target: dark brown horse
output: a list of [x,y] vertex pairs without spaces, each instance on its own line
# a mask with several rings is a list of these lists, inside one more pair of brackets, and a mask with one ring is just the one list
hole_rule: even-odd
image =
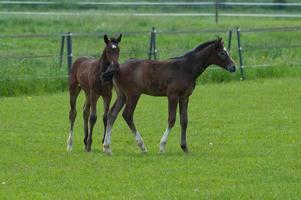
[[[112,95],[112,89],[113,85],[112,80],[113,75],[119,68],[119,64],[118,62],[120,49],[118,45],[121,40],[122,34],[117,39],[109,38],[105,33],[104,37],[105,47],[101,55],[100,59],[93,59],[86,57],[78,58],[73,64],[69,77],[70,108],[69,116],[70,122],[70,128],[69,137],[67,141],[67,151],[72,151],[73,135],[73,128],[76,115],[76,101],[80,91],[82,88],[84,90],[86,97],[83,113],[84,123],[84,142],[86,151],[90,152],[92,141],[92,133],[94,125],[97,119],[96,110],[97,99],[102,95],[104,108],[103,120],[104,126],[104,134],[105,136],[106,129],[107,115],[109,108]],[[88,119],[89,121],[89,127],[88,124]]]
[[103,148],[104,152],[110,155],[111,153],[110,143],[111,139],[111,130],[118,114],[125,104],[122,115],[134,135],[138,145],[143,152],[147,151],[142,138],[135,126],[133,119],[134,110],[141,94],[145,94],[153,96],[167,96],[168,100],[168,126],[161,139],[160,144],[160,152],[164,152],[168,136],[175,123],[177,106],[179,104],[181,131],[181,147],[184,152],[188,152],[186,140],[186,130],[188,121],[187,112],[188,100],[194,89],[197,79],[209,65],[214,64],[219,66],[231,72],[235,72],[235,65],[227,50],[224,48],[222,39],[210,41],[200,45],[193,50],[180,57],[172,58],[165,61],[156,61],[132,59],[121,65],[119,70],[115,75],[113,79],[117,94],[117,99],[113,106],[108,113],[108,117],[107,128]]

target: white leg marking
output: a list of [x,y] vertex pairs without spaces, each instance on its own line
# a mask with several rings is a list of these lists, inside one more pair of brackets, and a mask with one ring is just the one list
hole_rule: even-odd
[[111,137],[111,132],[112,134],[111,128],[112,130],[111,126],[108,126],[106,131],[103,147],[103,152],[108,155],[112,155],[112,152],[110,147]]
[[141,136],[139,132],[137,131],[138,132],[134,133],[137,144],[143,153],[146,153],[147,151],[147,149]]
[[70,130],[68,139],[67,140],[67,150],[68,152],[72,151],[73,139],[73,132],[74,131]]
[[108,126],[106,132],[104,141],[104,145],[110,145],[111,135],[111,131],[112,133],[111,128],[112,127]]
[[171,130],[170,128],[167,128],[164,133],[160,141],[159,151],[160,153],[164,153],[165,151],[165,146],[167,142],[168,136]]

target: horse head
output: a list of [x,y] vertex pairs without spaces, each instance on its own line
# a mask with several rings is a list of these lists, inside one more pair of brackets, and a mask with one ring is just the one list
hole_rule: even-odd
[[119,44],[121,40],[122,36],[122,34],[120,34],[118,38],[109,38],[106,33],[104,36],[104,41],[106,45],[104,50],[105,52],[106,59],[108,64],[108,66],[103,66],[103,69],[102,78],[104,81],[108,81],[112,79],[114,74],[119,70],[119,62],[118,64],[119,57],[120,47],[119,49]]
[[211,63],[219,66],[223,68],[232,73],[236,71],[235,63],[234,62],[226,48],[224,47],[224,43],[222,39],[223,38],[218,38],[215,43],[215,47],[210,57]]

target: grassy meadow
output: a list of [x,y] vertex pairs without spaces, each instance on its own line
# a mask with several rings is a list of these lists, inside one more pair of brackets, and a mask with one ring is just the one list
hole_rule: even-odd
[[[161,17],[105,16],[100,13],[113,11],[76,7],[70,8],[66,0],[58,0],[66,3],[61,8],[51,7],[10,6],[0,5],[0,195],[0,200],[26,199],[163,199],[301,199],[301,141],[300,137],[301,97],[301,67],[300,28],[294,31],[248,32],[243,30],[285,27],[299,27],[301,19],[297,18],[260,18],[230,17],[220,18],[217,25],[213,17]],[[73,51],[74,59],[82,55],[98,56],[103,48],[102,34],[116,35],[120,33],[124,33],[121,45],[120,63],[132,57],[147,58],[150,33],[152,26],[157,28],[157,46],[159,59],[166,59],[183,54],[203,42],[222,36],[228,46],[228,30],[234,30],[239,26],[242,31],[242,42],[246,81],[240,81],[239,70],[234,75],[216,67],[209,68],[199,79],[189,104],[189,122],[187,132],[187,139],[190,153],[186,155],[180,149],[180,133],[179,116],[168,140],[165,154],[158,154],[160,139],[167,125],[167,98],[142,96],[137,106],[134,119],[149,151],[147,154],[141,154],[129,129],[120,115],[113,128],[112,143],[113,157],[103,155],[101,142],[103,127],[101,118],[102,114],[102,100],[98,102],[98,120],[94,129],[92,152],[88,153],[84,152],[82,110],[84,95],[80,94],[77,106],[78,112],[74,130],[74,144],[72,153],[66,153],[66,143],[69,127],[69,96],[67,92],[67,76],[66,49],[64,55],[63,65],[59,67],[59,58],[61,34],[68,32],[79,33],[99,33],[93,36],[73,36]],[[1,13],[7,11],[51,11],[61,12],[65,11],[76,12],[84,15],[9,15]],[[234,33],[231,49],[231,55],[238,64],[236,36]],[[196,30],[195,33],[170,34],[166,32]],[[299,9],[293,8],[290,12],[282,10],[278,13],[300,13]],[[193,8],[185,8],[185,12],[204,12]],[[270,9],[260,9],[255,12],[272,13]],[[135,12],[138,10],[125,9],[124,12]],[[164,10],[164,12],[178,12],[179,10]],[[295,48],[286,48],[294,44]],[[50,37],[43,37],[44,33]]]
[[[66,141],[68,133],[68,96],[67,92],[38,96],[6,97],[0,99],[0,130],[1,134],[0,143],[0,199],[6,200],[15,199],[251,199],[299,199],[301,195],[301,162],[300,123],[301,103],[300,78],[284,78],[216,84],[198,84],[190,100],[189,110],[188,143],[191,152],[186,156],[179,147],[180,135],[179,118],[168,140],[166,154],[158,155],[158,144],[166,126],[167,116],[167,102],[165,98],[142,96],[138,104],[135,115],[136,124],[144,139],[149,151],[146,155],[141,154],[133,138],[122,117],[118,117],[113,130],[112,147],[113,157],[105,156],[101,150],[102,123],[99,119],[95,127],[92,152],[88,153],[84,152],[83,140],[82,113],[83,95],[80,95],[77,107],[78,114],[75,126],[74,147],[71,153],[66,153]],[[98,105],[98,117],[102,114],[101,100]]]

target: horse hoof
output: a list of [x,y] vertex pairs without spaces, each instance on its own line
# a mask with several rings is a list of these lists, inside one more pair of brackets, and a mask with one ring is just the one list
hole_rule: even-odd
[[188,150],[187,145],[188,144],[184,143],[180,145],[182,150],[186,153],[188,153]]
[[144,143],[141,139],[141,141],[138,141],[137,144],[140,149],[141,149],[142,153],[147,153],[147,148],[146,148]]
[[104,153],[109,156],[112,156],[112,151],[110,150],[105,150]]
[[140,149],[141,149],[142,153],[147,153],[147,149],[144,144],[145,143],[141,143],[139,144],[138,145]]
[[67,145],[67,152],[71,152],[72,150],[72,146],[71,145]]
[[112,156],[112,152],[109,146],[107,146],[103,145],[103,151],[106,155],[111,156]]
[[165,153],[165,148],[166,142],[160,142],[159,149],[159,153],[162,153],[160,154]]
[[148,152],[146,148],[144,148],[143,150],[142,148],[142,153],[145,154]]
[[91,150],[91,146],[86,146],[85,148],[86,152],[90,152]]
[[160,148],[159,150],[159,154],[164,154],[165,152],[165,150]]
[[186,148],[182,148],[182,149],[184,152],[184,153],[188,154],[189,152],[187,146]]

